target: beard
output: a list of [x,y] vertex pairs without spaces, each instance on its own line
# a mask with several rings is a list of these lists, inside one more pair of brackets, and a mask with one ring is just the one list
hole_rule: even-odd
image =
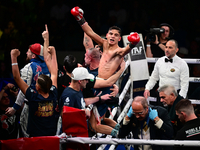
[[30,60],[27,56],[25,61],[27,62],[25,63],[28,63],[30,62]]

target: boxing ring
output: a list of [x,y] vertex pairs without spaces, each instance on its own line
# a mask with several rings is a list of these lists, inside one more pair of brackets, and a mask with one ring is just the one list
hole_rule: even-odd
[[[60,139],[61,143],[64,142],[72,142],[86,144],[101,144],[98,149],[99,150],[104,150],[108,144],[109,146],[110,144],[109,150],[113,150],[115,149],[117,145],[121,144],[132,145],[156,145],[175,146],[185,146],[196,146],[200,147],[200,141],[191,141],[171,140],[155,140],[135,139],[121,139],[113,138],[109,135],[108,134],[105,138],[101,138],[103,135],[99,133],[97,133],[97,137],[95,136],[87,138],[89,137],[82,138],[84,137],[64,137]],[[120,123],[127,113],[132,103],[132,99],[131,97],[128,101],[125,106],[121,113],[118,117],[117,119],[117,123]],[[125,96],[129,89],[129,88],[133,86],[131,80],[132,79],[129,79],[126,84],[124,88],[119,97],[119,105],[121,104]],[[200,63],[200,61],[197,59],[185,59],[186,62],[192,64],[190,63],[195,64]],[[117,112],[118,107],[116,107],[112,110],[112,114],[109,118],[113,119],[115,116]],[[157,58],[147,58],[148,62],[150,61],[151,63],[154,62],[154,64],[157,60]],[[200,101],[198,100],[190,99],[193,105],[194,104],[200,104]],[[153,97],[149,97],[148,99],[149,103],[150,101],[155,102],[157,98]],[[197,80],[195,81],[196,78],[192,77],[190,78],[190,82],[199,82],[199,80]],[[127,69],[130,64],[130,61],[126,61],[126,67]],[[130,90],[130,97],[133,95],[133,90]]]
[[[106,145],[106,143],[102,143],[102,145],[97,149],[100,150],[104,150],[107,145],[107,144],[111,144],[109,150],[114,150],[117,144],[140,144],[148,144],[159,145],[178,146],[176,145],[183,146],[195,146],[193,145],[199,146],[200,141],[186,141],[168,140],[150,140],[138,139],[140,140],[132,139],[115,139],[113,140],[110,135],[107,135],[106,140],[107,141],[109,141]],[[132,103],[132,100],[134,99],[129,99],[126,105],[121,113],[117,119],[117,123],[120,123],[127,113]],[[119,105],[120,105],[122,101],[130,86],[133,86],[130,78],[127,83],[119,97]],[[189,64],[200,64],[200,60],[198,59],[183,59]],[[200,77],[190,77],[190,78],[189,82],[193,82],[200,83]],[[158,59],[159,58],[147,58],[148,63],[155,63]],[[155,97],[149,97],[147,100],[150,102],[156,102],[157,98]],[[192,103],[193,104],[200,104],[200,100],[190,99],[190,100]],[[113,116],[110,116],[110,118],[113,118],[116,114],[117,111],[117,107],[115,107],[112,112]],[[130,90],[130,98],[133,94],[133,90]],[[130,62],[126,62],[127,65],[126,66],[130,65]],[[101,138],[99,139],[102,139],[102,142],[106,142]],[[101,136],[101,134],[97,134],[100,136]],[[93,143],[93,141],[90,142]],[[91,140],[93,140],[92,138]],[[195,143],[192,143],[193,142]]]
[[[116,146],[120,144],[131,145],[155,145],[176,146],[196,146],[200,147],[200,141],[188,141],[168,140],[155,140],[135,139],[123,139],[113,138],[109,135],[105,135],[98,133],[95,136],[91,137],[72,137],[63,133],[62,135],[58,136],[52,137],[52,139],[58,141],[59,139],[59,145],[57,141],[57,147],[54,149],[61,149],[61,144],[66,143],[72,143],[89,144],[90,146],[93,144],[100,144],[100,145],[97,150],[103,150],[109,145],[110,145],[109,150],[114,150]],[[121,122],[127,113],[132,103],[134,94],[133,86],[134,82],[132,76],[131,78],[132,74],[130,74],[129,78],[124,86],[122,91],[119,96],[119,106],[112,109],[112,112],[109,118],[113,119],[116,115],[121,104],[124,100],[126,96],[127,92],[130,96],[129,100],[126,103],[123,109],[119,115],[116,120],[117,123],[121,123]],[[183,59],[189,64],[200,64],[200,59]],[[129,57],[126,61],[126,65],[124,73],[129,68],[131,68],[132,63],[131,62],[131,56],[129,56]],[[157,58],[146,58],[146,55],[144,60],[148,63],[154,63],[159,59]],[[193,82],[200,83],[200,77],[190,77],[190,82]],[[194,104],[200,104],[199,100],[190,99],[193,105]],[[156,102],[156,98],[154,97],[149,97],[148,100],[150,102]],[[121,79],[123,77],[123,73],[117,83],[120,85]],[[143,48],[142,50],[144,51],[144,48],[143,43],[141,43]],[[106,137],[104,138],[101,137]],[[34,139],[36,138],[31,138]]]
[[[138,139],[140,140],[132,139],[114,139],[109,135],[107,135],[105,139],[99,138],[98,138],[98,142],[95,143],[97,144],[101,143],[103,145],[99,146],[98,150],[104,150],[107,145],[107,144],[111,144],[109,150],[114,150],[117,144],[142,144],[168,145],[173,146],[177,145],[182,146],[192,146],[196,145],[199,146],[199,143],[200,141],[192,141],[195,143],[193,143],[190,141],[184,141],[166,140],[168,141],[160,140],[150,140]],[[116,123],[120,123],[127,113],[132,103],[133,99],[133,90],[130,90],[130,98],[127,102],[121,113],[118,117],[116,121],[118,122]],[[121,104],[125,96],[129,89],[133,89],[133,83],[134,85],[132,74],[130,74],[130,76],[124,88],[119,97],[119,105]],[[126,62],[126,68],[127,70],[128,66],[133,65],[132,68],[137,67],[134,65],[138,65],[137,63],[133,64],[130,57],[133,52],[131,52],[128,54],[128,58]],[[200,64],[200,59],[182,59],[188,64]],[[189,79],[189,83],[190,82],[200,83],[200,77],[190,77]],[[154,63],[159,59],[157,58],[146,58],[146,55],[145,58],[147,61],[147,63]],[[118,107],[116,107],[112,110],[112,114],[109,118],[113,119],[115,116],[117,112]],[[156,102],[158,98],[154,97],[148,97],[148,102]],[[190,100],[192,103],[193,104],[200,104],[200,100],[190,99]],[[91,138],[90,139],[90,144],[95,144],[92,142],[95,142],[95,136]],[[128,41],[126,41],[126,36],[123,37],[124,43],[124,45],[128,44]],[[144,51],[144,48],[143,41],[141,41],[142,42],[141,44],[143,48],[142,50]],[[101,137],[103,135],[98,133],[98,137]],[[76,139],[80,142],[82,141],[80,139]],[[141,54],[145,55],[146,54],[141,52]],[[82,143],[84,141],[83,139]],[[102,143],[100,142],[101,140],[102,142]]]

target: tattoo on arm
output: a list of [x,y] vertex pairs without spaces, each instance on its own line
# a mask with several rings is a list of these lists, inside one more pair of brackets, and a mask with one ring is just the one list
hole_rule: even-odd
[[86,46],[89,46],[88,41],[89,43],[89,40],[86,36],[85,38],[85,42]]

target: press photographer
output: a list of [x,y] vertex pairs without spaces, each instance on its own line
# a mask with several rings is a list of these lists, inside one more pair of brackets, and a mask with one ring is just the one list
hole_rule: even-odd
[[165,55],[164,52],[165,46],[168,40],[172,38],[174,33],[174,30],[172,26],[166,23],[161,23],[158,28],[150,28],[150,29],[147,34],[145,38],[146,48],[146,56],[149,57],[161,57]]

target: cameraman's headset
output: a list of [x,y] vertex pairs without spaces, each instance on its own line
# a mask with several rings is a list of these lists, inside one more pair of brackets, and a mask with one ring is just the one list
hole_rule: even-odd
[[170,25],[166,23],[163,23],[159,25],[160,29],[162,26],[168,26],[170,29],[169,39],[171,39],[174,35],[174,28]]

